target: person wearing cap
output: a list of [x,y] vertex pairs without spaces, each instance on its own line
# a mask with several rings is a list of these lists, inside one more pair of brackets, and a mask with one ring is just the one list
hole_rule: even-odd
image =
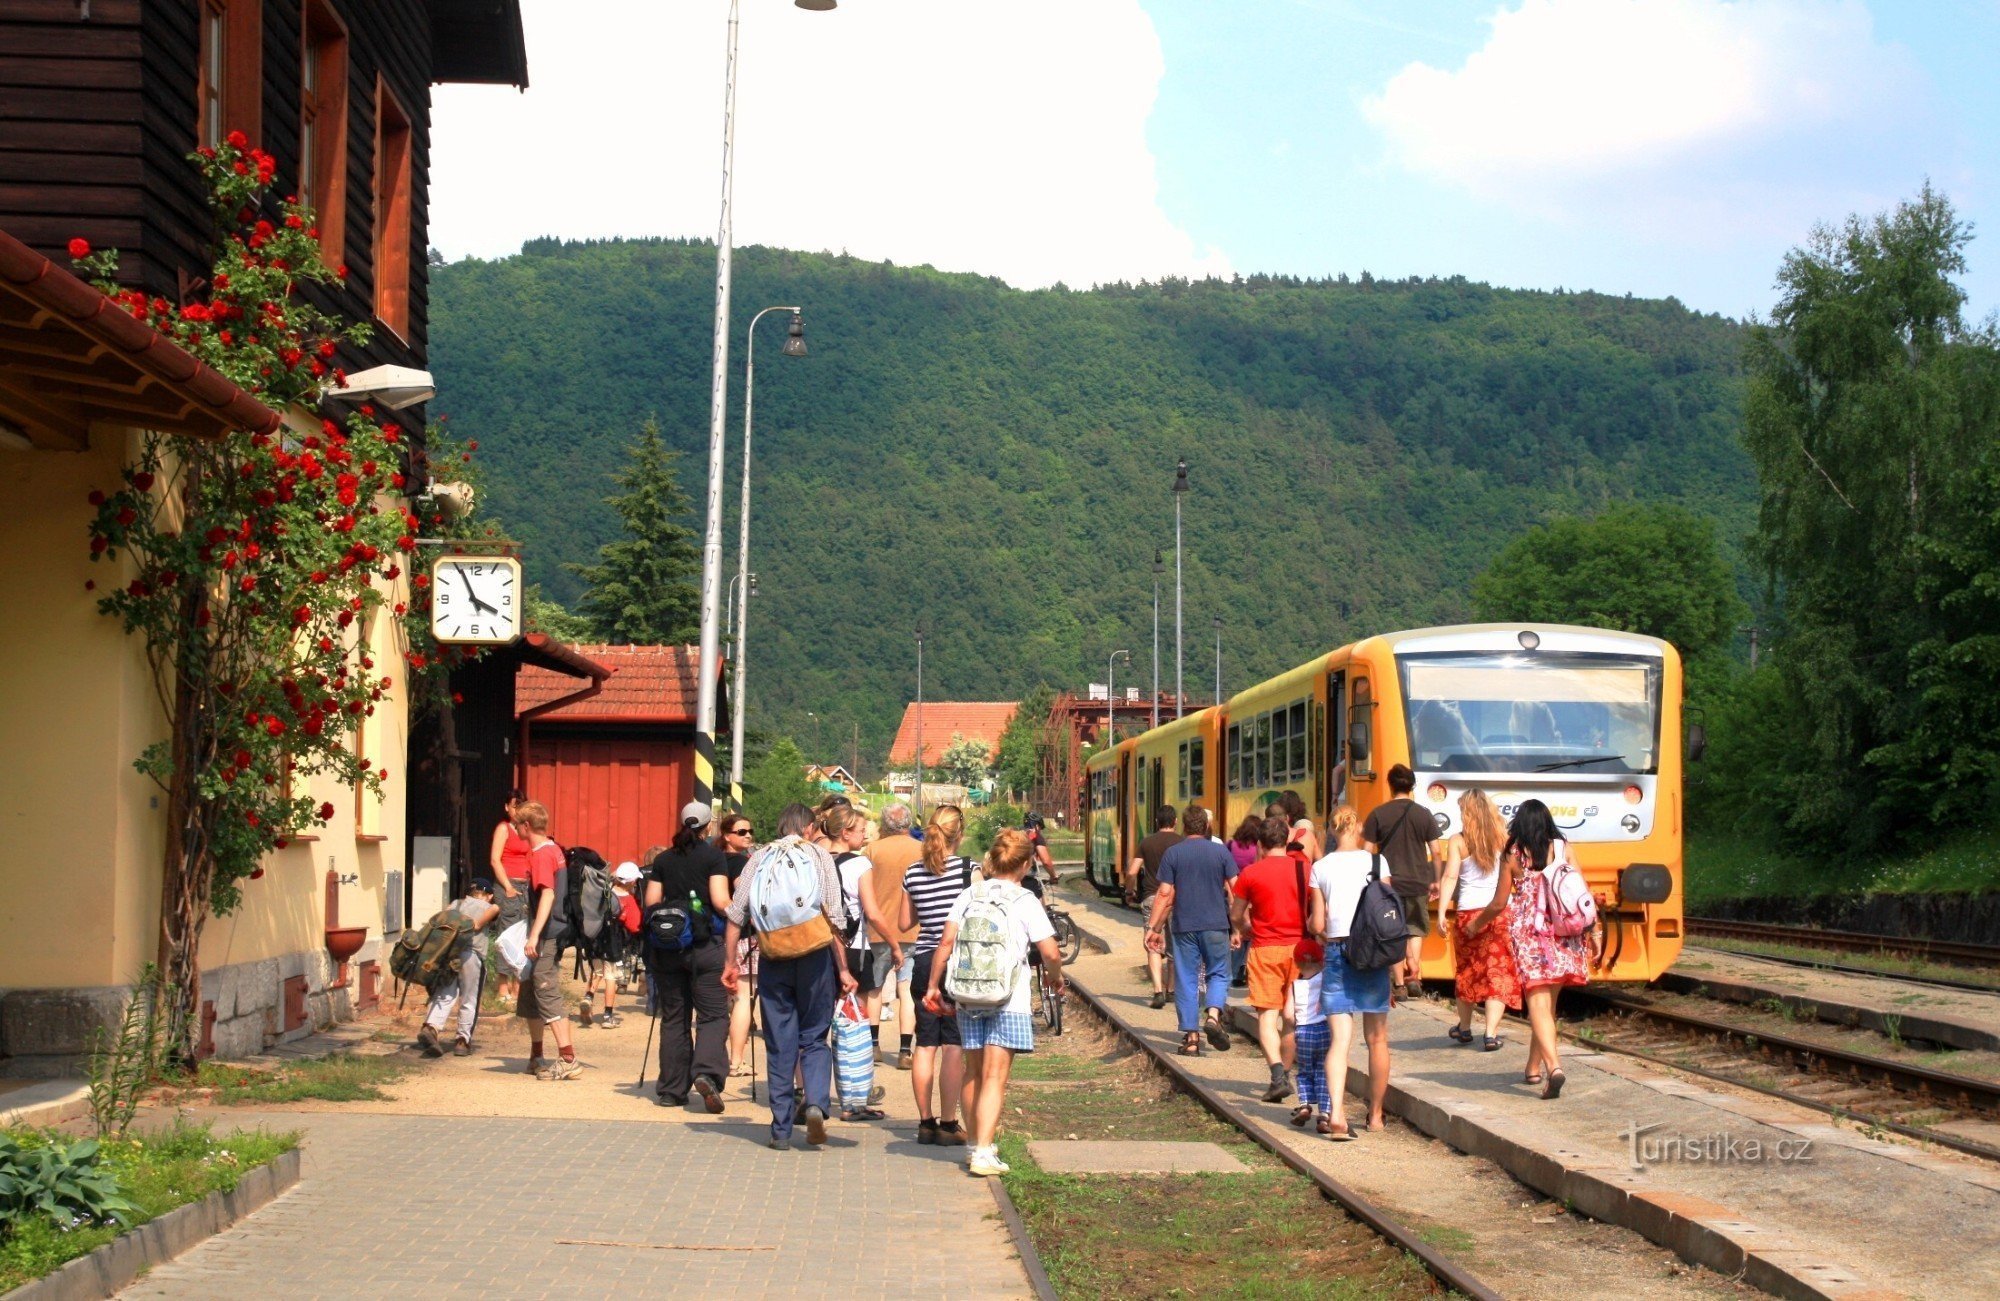
[[605,945],[604,958],[595,964],[592,990],[602,989],[604,1008],[595,1023],[602,1028],[615,1028],[623,1021],[616,1009],[616,998],[622,984],[621,974],[628,956],[638,949],[638,934],[642,921],[641,909],[635,891],[643,875],[635,862],[625,861],[612,872],[612,891],[619,907],[618,930]]
[[487,878],[473,879],[466,895],[451,906],[474,923],[472,932],[461,935],[453,961],[458,973],[456,982],[441,982],[431,992],[425,1022],[418,1035],[419,1045],[428,1056],[439,1057],[445,1053],[438,1034],[446,1023],[454,1000],[458,1006],[458,1032],[452,1051],[458,1056],[469,1056],[478,1014],[484,974],[484,932],[500,915],[501,909],[494,901],[494,882]]
[[727,863],[723,853],[706,834],[713,815],[709,805],[696,801],[684,806],[672,844],[651,862],[645,895],[646,911],[667,903],[688,907],[697,919],[692,946],[684,950],[647,950],[660,1022],[656,1104],[665,1107],[687,1106],[691,1090],[710,1115],[724,1110],[722,1090],[729,1071],[727,1042],[731,996],[721,980],[725,961],[719,917],[730,903]]

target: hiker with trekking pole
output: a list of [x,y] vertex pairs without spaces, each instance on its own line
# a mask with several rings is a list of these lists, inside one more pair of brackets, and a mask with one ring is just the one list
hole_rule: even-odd
[[724,1110],[723,1090],[729,1069],[727,1046],[731,992],[724,986],[725,953],[718,917],[730,904],[725,856],[705,835],[713,814],[708,805],[693,801],[683,808],[673,843],[651,863],[641,932],[654,993],[655,1023],[660,1038],[655,1103],[663,1107],[686,1106],[692,1092],[710,1115]]

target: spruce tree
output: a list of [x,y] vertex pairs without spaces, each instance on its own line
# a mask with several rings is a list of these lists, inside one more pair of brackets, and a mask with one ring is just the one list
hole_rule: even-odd
[[699,594],[695,579],[700,561],[693,530],[679,522],[692,508],[679,485],[674,466],[679,454],[663,445],[657,420],[649,417],[631,450],[628,464],[613,480],[622,491],[605,499],[623,520],[624,537],[600,547],[597,564],[566,566],[581,578],[586,588],[574,612],[588,620],[596,636],[606,641],[622,638],[636,645],[681,644],[698,634]]

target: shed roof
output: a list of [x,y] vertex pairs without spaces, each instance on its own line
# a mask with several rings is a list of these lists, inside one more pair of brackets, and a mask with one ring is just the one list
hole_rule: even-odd
[[1020,702],[927,702],[920,706],[914,703],[908,705],[890,752],[890,764],[916,763],[916,741],[920,709],[925,764],[937,763],[955,735],[984,743],[990,755],[996,752],[1001,738]]
[[[699,653],[697,646],[577,645],[572,650],[612,671],[599,694],[538,717],[543,721],[693,724],[696,715]],[[516,679],[516,709],[520,713],[575,691],[572,679],[535,666],[524,666]]]

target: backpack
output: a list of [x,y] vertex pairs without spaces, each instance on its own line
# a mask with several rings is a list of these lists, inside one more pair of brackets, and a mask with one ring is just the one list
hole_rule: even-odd
[[436,914],[422,928],[405,928],[391,953],[390,970],[397,979],[431,988],[457,976],[456,958],[463,940],[468,940],[476,931],[475,922],[453,905]]
[[556,906],[549,927],[559,935],[558,949],[574,946],[598,957],[597,944],[605,929],[607,919],[615,920],[618,908],[606,862],[596,851],[586,847],[574,847],[565,851],[565,867],[559,875]]
[[968,892],[944,984],[946,994],[963,1009],[978,1011],[998,1010],[1010,1002],[1026,956],[1016,948],[1014,923],[999,886],[1006,883],[982,881]]
[[1377,853],[1372,856],[1370,879],[1361,892],[1343,947],[1346,963],[1356,970],[1370,972],[1390,967],[1407,959],[1408,930],[1402,901],[1381,878],[1382,855]]
[[1546,929],[1560,938],[1572,938],[1584,934],[1597,927],[1598,917],[1596,902],[1582,874],[1565,856],[1546,865],[1543,871],[1543,879]]
[[753,875],[747,898],[748,912],[758,933],[760,952],[779,961],[800,957],[835,943],[837,939],[825,910],[819,866],[809,846],[798,837],[787,837],[768,846],[748,869]]
[[684,952],[708,941],[713,935],[713,923],[708,910],[691,892],[684,901],[663,901],[645,913],[641,931],[646,949],[651,953]]

